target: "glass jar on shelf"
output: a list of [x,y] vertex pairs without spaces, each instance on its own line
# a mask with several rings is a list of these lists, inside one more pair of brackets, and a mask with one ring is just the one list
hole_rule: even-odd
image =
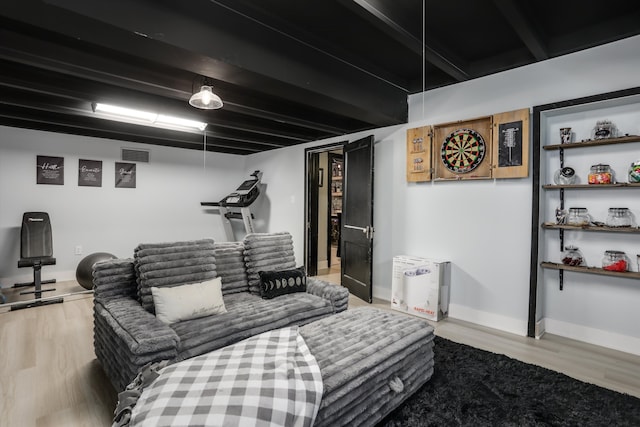
[[616,138],[618,134],[616,125],[612,121],[608,120],[601,120],[597,122],[592,131],[592,139],[596,140],[603,139],[612,138]]
[[589,175],[588,176],[588,184],[610,184],[614,183],[613,174],[609,164],[597,164],[591,166]]
[[637,161],[632,162],[628,170],[628,182],[631,183],[640,183],[640,160],[635,160]]
[[575,246],[567,246],[563,255],[562,262],[563,264],[571,266],[579,266],[584,265],[584,259],[582,254],[580,250]]
[[587,208],[577,207],[573,207],[568,209],[568,214],[566,217],[565,222],[567,225],[582,226],[589,225],[591,221]]
[[577,181],[577,177],[573,168],[569,167],[564,167],[555,171],[553,180],[556,185],[566,185],[575,184]]
[[614,250],[606,250],[602,262],[602,266],[603,270],[621,272],[627,271],[628,267],[628,260],[625,253],[626,252]]
[[606,221],[606,225],[610,227],[630,227],[633,225],[633,221],[631,213],[628,208],[608,208],[608,215]]

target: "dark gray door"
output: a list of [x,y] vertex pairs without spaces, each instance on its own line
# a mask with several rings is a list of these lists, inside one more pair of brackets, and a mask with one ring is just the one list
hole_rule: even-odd
[[342,215],[341,246],[341,265],[342,285],[347,287],[352,294],[367,302],[372,303],[372,265],[373,243],[373,199],[374,155],[373,136],[369,136],[348,144],[344,148],[343,206]]

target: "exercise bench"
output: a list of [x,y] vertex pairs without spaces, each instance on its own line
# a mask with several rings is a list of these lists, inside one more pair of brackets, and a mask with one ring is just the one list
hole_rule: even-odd
[[20,292],[20,295],[34,294],[34,300],[19,304],[15,304],[11,306],[11,311],[15,310],[32,307],[63,302],[63,297],[42,299],[43,292],[51,292],[57,290],[54,288],[42,289],[43,284],[55,283],[56,279],[44,280],[41,279],[41,272],[43,265],[56,265],[56,260],[53,256],[52,231],[50,219],[48,213],[44,212],[27,212],[23,214],[21,233],[21,257],[18,263],[18,268],[33,267],[33,282],[18,283],[14,284],[14,288],[28,287],[33,286],[34,290]]

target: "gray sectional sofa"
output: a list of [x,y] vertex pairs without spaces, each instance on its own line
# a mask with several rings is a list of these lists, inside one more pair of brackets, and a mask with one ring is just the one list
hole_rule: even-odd
[[[269,330],[294,325],[303,325],[347,309],[349,292],[346,288],[307,277],[306,291],[287,294],[264,300],[260,295],[260,272],[292,269],[296,266],[290,233],[257,233],[247,235],[243,242],[217,243],[207,239],[195,241],[140,245],[135,249],[133,258],[104,261],[93,265],[94,299],[94,346],[96,356],[116,390],[122,391],[146,364],[164,359],[178,361],[202,354]],[[225,313],[165,324],[155,316],[151,287],[168,287],[205,281],[216,277],[221,277]]]

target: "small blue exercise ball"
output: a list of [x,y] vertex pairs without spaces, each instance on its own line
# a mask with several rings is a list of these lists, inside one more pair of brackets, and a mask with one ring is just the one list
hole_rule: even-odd
[[76,279],[81,286],[88,290],[93,290],[92,271],[93,265],[98,262],[109,260],[118,258],[115,255],[104,252],[98,252],[86,256],[79,263],[76,270]]

